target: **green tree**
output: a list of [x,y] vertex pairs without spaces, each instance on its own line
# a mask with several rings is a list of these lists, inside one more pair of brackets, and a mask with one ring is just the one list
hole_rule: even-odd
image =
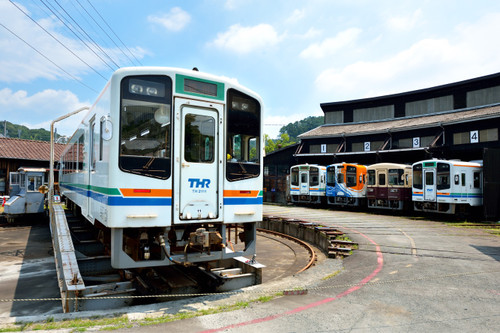
[[50,141],[50,131],[46,130],[42,128],[38,129],[29,129],[28,127],[21,125],[13,124],[7,121],[0,121],[0,134],[6,134],[6,137],[13,138],[17,138],[31,140],[46,141]]
[[292,145],[296,143],[295,141],[291,141],[289,135],[286,133],[282,133],[279,139],[274,140],[269,138],[269,137],[266,133],[264,137],[265,144],[265,148],[266,154],[270,153],[276,150]]
[[286,133],[290,136],[290,141],[296,142],[298,141],[297,136],[304,133],[319,126],[324,124],[324,116],[310,116],[302,120],[290,123],[280,129],[281,134]]

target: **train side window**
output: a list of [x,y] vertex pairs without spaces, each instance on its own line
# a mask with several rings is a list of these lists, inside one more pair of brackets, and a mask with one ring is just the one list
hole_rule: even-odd
[[374,186],[375,184],[376,186],[376,179],[375,170],[368,170],[368,185]]
[[100,122],[100,127],[99,132],[100,130],[99,137],[99,161],[102,161],[103,159],[103,137],[104,129],[105,119],[101,119]]
[[466,175],[467,174],[463,173],[461,175],[461,184],[462,186],[466,186]]
[[401,169],[389,169],[388,172],[388,181],[389,185],[404,185],[403,170]]
[[291,178],[290,176],[291,181],[291,185],[296,186],[300,185],[299,184],[299,179],[298,174],[299,176],[298,169],[299,168],[292,168],[291,173]]
[[310,185],[313,186],[318,186],[319,184],[319,169],[317,168],[312,168],[311,166],[310,173]]
[[439,163],[438,161],[437,166],[437,188],[438,190],[449,189],[451,185],[450,182],[450,165],[446,163]]
[[474,188],[481,188],[480,173],[481,172],[474,172],[473,176],[474,180]]
[[78,140],[78,168],[79,170],[83,170],[84,160],[83,162],[84,152],[84,136],[81,134]]
[[96,166],[95,145],[95,124],[93,121],[90,128],[90,155],[91,160],[90,162],[92,171],[93,170],[94,170]]

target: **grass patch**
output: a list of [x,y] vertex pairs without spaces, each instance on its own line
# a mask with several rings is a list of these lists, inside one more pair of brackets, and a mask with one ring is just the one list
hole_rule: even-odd
[[320,279],[323,281],[330,279],[336,276],[342,272],[344,268],[341,269],[336,271]]
[[268,302],[277,297],[282,295],[282,293],[277,293],[270,295],[264,295],[252,300],[237,302],[233,304],[224,305],[212,308],[195,311],[184,311],[174,314],[168,314],[156,317],[150,317],[138,320],[131,320],[125,315],[121,315],[110,318],[94,317],[86,319],[76,319],[57,321],[52,317],[47,318],[44,322],[34,323],[30,322],[22,323],[17,323],[8,327],[0,328],[0,332],[10,332],[33,331],[47,330],[70,329],[74,332],[83,332],[89,330],[97,330],[110,331],[118,329],[153,325],[213,314],[233,311],[246,308],[255,303],[263,303]]

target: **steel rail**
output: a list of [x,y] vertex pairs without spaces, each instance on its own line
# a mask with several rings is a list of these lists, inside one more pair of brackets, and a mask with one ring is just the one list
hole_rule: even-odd
[[289,235],[278,232],[260,228],[257,228],[257,231],[270,234],[291,240],[306,248],[310,254],[310,260],[307,265],[297,272],[296,274],[300,273],[306,270],[312,266],[316,260],[317,259],[316,254],[313,248],[306,242],[297,238],[293,237]]

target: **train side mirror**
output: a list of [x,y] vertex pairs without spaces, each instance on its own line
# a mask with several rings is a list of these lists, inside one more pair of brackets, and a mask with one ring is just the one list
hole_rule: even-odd
[[107,117],[106,117],[101,120],[102,131],[101,135],[102,135],[103,140],[109,141],[112,137],[112,124],[111,120]]

